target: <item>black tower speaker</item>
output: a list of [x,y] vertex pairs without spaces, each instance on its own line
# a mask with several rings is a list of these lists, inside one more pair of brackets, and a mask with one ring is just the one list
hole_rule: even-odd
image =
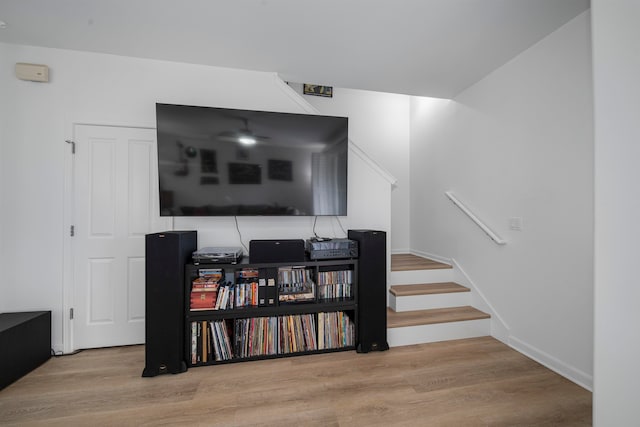
[[189,262],[193,253],[197,248],[197,231],[167,231],[160,233],[148,234],[145,241],[146,255],[145,303],[146,307],[145,330],[145,367],[141,376],[148,377],[166,373],[179,373],[187,370],[184,354],[185,342],[185,323],[184,283],[185,275],[185,264]]
[[358,242],[359,257],[358,266],[358,337],[357,352],[364,353],[371,351],[381,351],[390,349],[387,342],[387,300],[386,233],[382,231],[368,230],[348,230],[348,238]]

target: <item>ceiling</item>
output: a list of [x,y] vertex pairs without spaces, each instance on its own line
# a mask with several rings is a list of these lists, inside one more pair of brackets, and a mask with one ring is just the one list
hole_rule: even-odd
[[244,0],[0,0],[0,42],[59,48],[271,72],[276,72],[287,81],[424,96],[451,98],[590,7],[589,0]]

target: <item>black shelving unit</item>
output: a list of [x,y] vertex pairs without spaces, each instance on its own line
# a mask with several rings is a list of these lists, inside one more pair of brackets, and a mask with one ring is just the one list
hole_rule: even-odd
[[[334,259],[285,263],[192,264],[185,265],[185,332],[184,357],[189,367],[350,350],[355,350],[358,342],[358,259]],[[257,271],[257,287],[268,286],[270,279],[275,292],[264,291],[247,306],[237,307],[222,309],[191,309],[192,285],[204,270],[222,269],[223,274],[216,292],[216,299],[225,283],[234,289],[234,301],[240,288],[239,271]],[[305,277],[307,285],[305,292],[312,288],[313,298],[302,302],[279,301],[291,287],[282,282],[290,276],[278,272],[294,269]],[[327,286],[336,285],[331,291],[338,291],[327,297],[326,287],[321,298],[318,283],[321,276],[321,282]],[[261,354],[247,354],[247,350],[255,351],[259,346]],[[338,284],[329,283],[333,279],[342,282],[351,282]],[[340,275],[345,270],[348,278]],[[268,296],[273,298],[269,305]],[[219,346],[226,346],[227,352]]]

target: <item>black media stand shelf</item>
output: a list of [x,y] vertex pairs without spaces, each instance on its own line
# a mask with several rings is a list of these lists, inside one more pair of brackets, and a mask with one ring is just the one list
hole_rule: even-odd
[[355,350],[358,342],[358,259],[336,259],[287,263],[191,264],[185,265],[185,334],[184,357],[189,367],[340,351]]

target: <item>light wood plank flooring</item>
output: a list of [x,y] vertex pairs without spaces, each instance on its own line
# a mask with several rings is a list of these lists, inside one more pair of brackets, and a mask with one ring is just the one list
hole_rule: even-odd
[[426,258],[424,258],[411,254],[391,254],[391,271],[407,271],[433,269],[448,269],[452,268],[451,265],[446,264]]
[[592,394],[492,338],[484,337],[471,339],[393,348],[389,351],[358,354],[353,351],[194,368],[183,374],[141,378],[144,361],[144,346],[137,346],[87,350],[74,355],[55,358],[0,392],[0,424],[22,426],[153,426],[160,425],[193,426],[540,426],[591,426]]

